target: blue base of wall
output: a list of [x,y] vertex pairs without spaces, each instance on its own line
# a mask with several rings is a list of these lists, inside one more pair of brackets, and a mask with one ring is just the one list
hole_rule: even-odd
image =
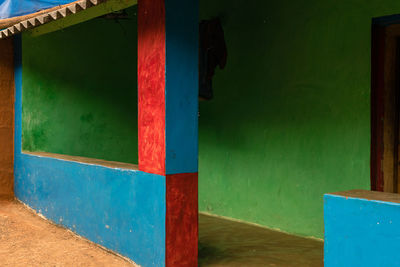
[[[361,266],[365,267],[370,266],[400,266],[400,195],[360,190],[356,190],[342,193],[325,195],[324,200],[325,237],[324,252],[324,263],[326,267],[335,266]],[[368,196],[368,200],[361,195]],[[389,201],[382,201],[387,198]]]
[[56,159],[25,154],[15,156],[15,194],[17,198],[52,221],[68,228],[80,235],[94,242],[128,257],[142,266],[164,266],[165,256],[165,200],[166,188],[164,176],[149,174],[134,170],[116,169]]

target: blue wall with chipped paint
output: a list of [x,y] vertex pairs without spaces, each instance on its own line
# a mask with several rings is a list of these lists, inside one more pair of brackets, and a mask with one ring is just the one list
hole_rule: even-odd
[[344,266],[383,266],[387,267],[394,266],[400,266],[400,256],[399,252],[400,236],[400,204],[396,203],[371,200],[327,194],[324,198],[325,243],[324,246],[324,263],[326,267]]
[[15,179],[15,195],[19,199],[54,222],[71,229],[80,235],[132,259],[138,264],[145,266],[165,266],[165,236],[166,190],[165,177],[133,170],[117,169],[25,154],[21,153],[21,129],[22,93],[22,59],[21,39],[18,35],[15,39],[15,83],[16,87],[15,112],[15,159],[14,163]]

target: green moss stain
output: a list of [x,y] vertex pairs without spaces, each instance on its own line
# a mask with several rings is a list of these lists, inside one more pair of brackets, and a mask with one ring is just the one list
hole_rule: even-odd
[[400,13],[400,2],[392,0],[383,2],[354,0],[338,1],[261,1],[201,0],[200,9],[201,18],[205,19],[217,16],[221,18],[225,30],[229,57],[226,70],[216,72],[214,83],[215,99],[209,102],[200,102],[199,135],[199,210],[252,222],[306,236],[323,237],[323,193],[352,189],[370,189],[369,163],[370,151],[370,41],[371,21],[373,17]]
[[41,151],[97,158],[132,163],[137,163],[137,45],[136,7],[127,8],[130,19],[118,21],[99,18],[59,31],[37,37],[23,35],[23,112],[22,116],[23,142],[23,149],[30,151]]

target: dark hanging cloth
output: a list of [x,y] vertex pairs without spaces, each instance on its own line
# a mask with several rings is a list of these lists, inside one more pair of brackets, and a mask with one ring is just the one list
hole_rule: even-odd
[[227,60],[227,49],[223,29],[220,21],[217,17],[216,19],[206,20],[201,21],[200,25],[199,50],[199,98],[202,99],[209,100],[213,98],[212,80],[215,73],[215,69],[218,65],[221,70],[225,67]]

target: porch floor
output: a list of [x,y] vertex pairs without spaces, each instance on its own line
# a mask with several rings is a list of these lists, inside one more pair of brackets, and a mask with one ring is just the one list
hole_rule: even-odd
[[[0,199],[0,266],[134,266],[132,263],[93,244],[60,227],[56,226],[41,218],[20,203],[12,200]],[[293,236],[253,226],[204,215],[200,215],[199,220],[200,236],[199,253],[199,266],[203,267],[214,266],[249,266],[323,266],[323,243],[318,241]]]
[[305,266],[323,266],[323,242],[318,240],[303,238],[264,228],[219,218],[204,215],[200,215],[199,220],[199,266],[204,267],[240,267],[244,266],[248,267],[275,266],[294,266],[298,267]]

